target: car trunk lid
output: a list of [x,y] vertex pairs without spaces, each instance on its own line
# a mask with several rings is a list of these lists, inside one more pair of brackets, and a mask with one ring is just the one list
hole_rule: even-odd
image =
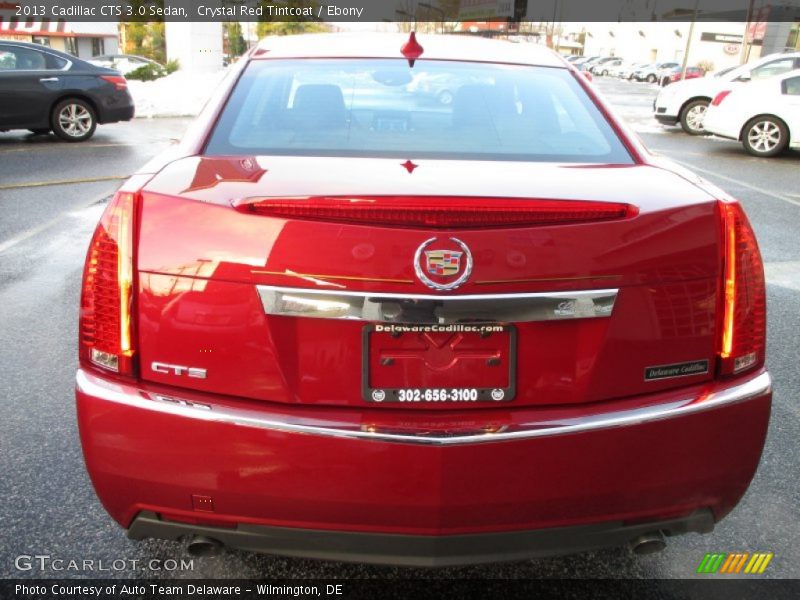
[[[480,407],[493,400],[522,405],[555,405],[594,402],[696,383],[712,377],[720,264],[718,208],[713,198],[680,176],[656,167],[462,161],[252,156],[241,158],[189,157],[167,166],[143,189],[137,263],[141,376],[148,380],[259,400],[310,405],[375,406],[373,392],[406,386],[413,390],[467,390],[458,406]],[[349,221],[324,211],[325,205],[366,200],[421,206],[481,205],[489,209],[505,201],[515,206],[588,202],[635,209],[613,218],[526,224],[482,223],[375,223],[374,212]],[[512,325],[491,331],[374,331],[378,325],[490,323]],[[457,262],[462,275],[468,252],[472,263],[469,275],[453,290],[429,285],[453,280],[425,269],[448,269],[448,260]],[[314,218],[307,213],[261,214],[251,208],[261,203],[285,206],[316,201]],[[204,379],[153,367],[153,363],[204,369]],[[423,399],[412,406],[453,408],[451,400]],[[354,302],[362,313],[331,317],[311,311],[351,310]],[[520,300],[528,305],[527,314],[513,303]],[[471,400],[472,389],[480,389],[478,401]]]

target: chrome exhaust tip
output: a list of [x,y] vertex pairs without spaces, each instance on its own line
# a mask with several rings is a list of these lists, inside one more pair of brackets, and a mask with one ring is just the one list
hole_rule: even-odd
[[645,555],[660,552],[666,548],[666,541],[662,531],[653,531],[639,536],[630,542],[631,551],[638,555]]
[[216,556],[221,553],[223,547],[222,543],[215,539],[199,535],[193,537],[189,542],[187,546],[187,552],[194,557],[211,557]]

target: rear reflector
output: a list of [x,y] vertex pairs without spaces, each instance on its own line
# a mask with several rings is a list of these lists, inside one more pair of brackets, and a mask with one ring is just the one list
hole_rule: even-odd
[[711,103],[712,106],[716,106],[720,105],[725,98],[730,94],[732,90],[723,90],[717,94],[714,98]]
[[639,209],[628,204],[584,201],[488,198],[416,197],[381,196],[352,198],[333,197],[250,199],[235,201],[232,205],[239,211],[280,218],[401,227],[447,228],[485,228],[577,223],[626,218],[637,214]]
[[720,202],[720,208],[722,213],[725,251],[722,326],[720,341],[720,374],[725,375],[734,374],[763,365],[765,356],[766,314],[765,284],[762,261],[755,235],[739,203]]
[[81,302],[80,327],[80,357],[98,366],[122,374],[133,375],[133,352],[131,327],[131,305],[133,284],[132,245],[133,232],[134,194],[119,191],[106,209],[90,243],[85,266]]
[[117,90],[123,90],[127,88],[127,80],[122,76],[103,75],[99,77],[108,82],[113,84]]

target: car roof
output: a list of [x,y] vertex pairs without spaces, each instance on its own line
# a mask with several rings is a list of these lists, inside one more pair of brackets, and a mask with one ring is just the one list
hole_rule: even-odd
[[0,44],[20,46],[36,50],[45,51],[59,56],[63,56],[67,58],[75,58],[75,57],[66,53],[56,50],[44,45],[36,43],[21,41],[10,39],[0,39]]
[[752,67],[758,66],[764,63],[779,59],[786,58],[800,58],[800,51],[796,51],[792,52],[783,52],[773,53],[759,57],[758,59],[743,64],[738,66],[744,66],[749,65]]
[[[262,41],[253,55],[254,59],[290,58],[402,58],[400,49],[409,39],[409,34],[363,33],[326,33],[322,34],[305,34],[289,36],[271,36]],[[518,43],[502,40],[491,40],[468,35],[427,35],[421,34],[415,37],[424,50],[421,59],[456,60],[532,65],[567,68],[568,63],[555,52],[544,46],[530,43]]]

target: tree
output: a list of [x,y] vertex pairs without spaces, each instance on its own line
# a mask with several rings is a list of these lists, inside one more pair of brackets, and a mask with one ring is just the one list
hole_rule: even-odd
[[247,49],[247,44],[243,35],[241,23],[237,22],[227,22],[223,24],[225,38],[227,41],[227,51],[230,56],[235,57],[241,56]]
[[315,17],[293,16],[271,16],[267,7],[300,9],[311,8],[311,13],[316,15],[318,3],[312,0],[288,0],[280,2],[269,0],[260,0],[259,5],[265,9],[257,25],[257,33],[260,38],[272,35],[289,35],[303,33],[325,32],[329,30],[329,26],[321,22]]
[[130,23],[124,23],[120,25],[124,30],[124,36],[125,42],[124,53],[139,55],[156,61],[163,64],[166,59],[166,52],[165,31],[163,22],[134,22]]
[[143,56],[163,64],[166,60],[166,50],[165,31],[163,17],[151,17],[148,8],[153,6],[163,9],[165,0],[130,0],[129,4],[132,11],[129,22],[122,22],[121,26],[124,32],[124,52]]

